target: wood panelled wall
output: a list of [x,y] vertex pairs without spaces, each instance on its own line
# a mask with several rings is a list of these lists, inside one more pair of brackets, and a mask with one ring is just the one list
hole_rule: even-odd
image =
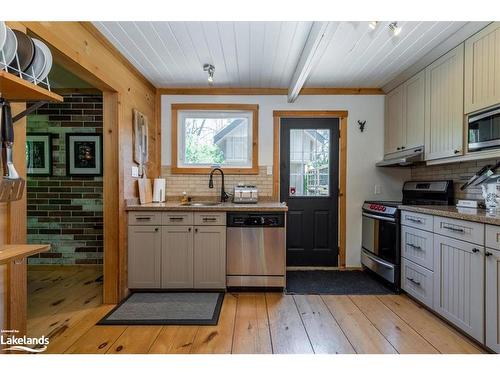
[[[148,117],[150,126],[149,133],[151,138],[148,171],[148,176],[156,176],[160,174],[160,154],[159,150],[160,134],[159,124],[155,121],[155,97],[156,89],[121,56],[116,50],[89,22],[23,22],[22,25],[32,34],[45,41],[51,48],[55,62],[61,65],[103,92],[104,110],[104,238],[105,243],[104,266],[104,302],[109,303],[116,303],[127,294],[126,251],[126,230],[125,199],[138,197],[135,179],[131,177],[131,168],[134,164],[132,152],[133,139],[132,124],[133,109],[137,109]],[[8,229],[15,223],[8,219],[5,225]],[[22,138],[17,138],[18,143],[23,143]]]

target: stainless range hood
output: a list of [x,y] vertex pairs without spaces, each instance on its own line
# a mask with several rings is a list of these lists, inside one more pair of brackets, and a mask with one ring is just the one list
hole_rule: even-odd
[[376,163],[376,167],[386,167],[409,166],[416,164],[414,163],[424,162],[424,146],[420,146],[413,148],[407,150],[395,153],[389,154],[381,161]]

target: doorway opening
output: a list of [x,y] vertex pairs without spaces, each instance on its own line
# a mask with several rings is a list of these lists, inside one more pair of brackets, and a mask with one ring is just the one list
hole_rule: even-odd
[[65,330],[66,325],[84,310],[102,305],[104,240],[103,227],[103,144],[102,140],[103,118],[103,94],[59,65],[55,65],[49,78],[55,91],[65,98],[62,103],[48,103],[27,116],[26,162],[27,166],[27,213],[28,243],[46,243],[51,245],[51,251],[28,258],[28,334],[35,337],[44,335],[52,339]]
[[347,111],[274,111],[274,181],[273,188],[275,198],[287,203],[289,208],[287,221],[287,269],[345,269],[345,227],[346,213],[345,196],[346,177]]

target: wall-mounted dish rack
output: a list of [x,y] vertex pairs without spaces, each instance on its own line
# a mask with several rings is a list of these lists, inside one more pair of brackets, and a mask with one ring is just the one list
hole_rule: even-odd
[[[41,81],[37,80],[33,74],[33,70],[28,69],[27,73],[15,68],[9,67],[5,64],[5,59],[1,50],[0,53],[0,97],[11,102],[36,102],[22,112],[13,117],[14,123],[34,111],[48,102],[62,102],[63,98],[50,90],[50,83],[48,77]],[[26,78],[30,79],[34,82],[29,82]],[[16,59],[18,60],[17,54]]]

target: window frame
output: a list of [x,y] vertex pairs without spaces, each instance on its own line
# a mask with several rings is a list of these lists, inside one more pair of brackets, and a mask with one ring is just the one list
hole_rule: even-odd
[[198,167],[178,166],[179,150],[179,111],[200,111],[209,112],[238,111],[251,112],[252,126],[251,167],[222,167],[225,174],[242,175],[251,175],[259,173],[258,154],[258,112],[259,106],[255,104],[241,104],[189,103],[184,103],[180,104],[171,104],[171,172],[174,174],[206,174],[211,171],[212,167]]

